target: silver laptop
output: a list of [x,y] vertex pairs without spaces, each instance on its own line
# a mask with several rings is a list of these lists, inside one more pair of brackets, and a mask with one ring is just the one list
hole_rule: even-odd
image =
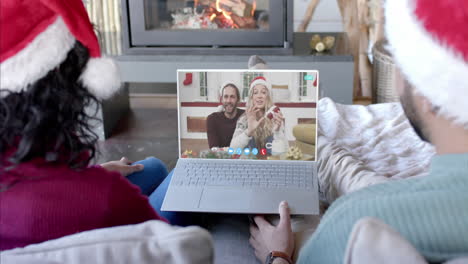
[[180,70],[177,73],[178,96],[179,158],[176,166],[162,206],[163,211],[211,212],[216,213],[245,213],[262,214],[277,213],[279,203],[284,200],[289,202],[292,214],[319,214],[319,199],[316,160],[316,129],[314,125],[317,121],[317,110],[319,75],[317,70]]

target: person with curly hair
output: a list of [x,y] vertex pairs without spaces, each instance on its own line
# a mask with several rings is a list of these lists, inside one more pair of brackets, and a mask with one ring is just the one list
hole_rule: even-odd
[[95,118],[89,109],[95,109],[101,99],[108,98],[120,88],[120,81],[116,65],[111,59],[101,57],[98,41],[81,0],[33,0],[29,1],[1,0],[0,8],[0,165],[0,250],[10,249],[48,240],[83,231],[120,225],[134,224],[153,219],[158,219],[175,223],[171,214],[163,214],[160,209],[168,183],[167,170],[161,161],[151,158],[133,164],[125,158],[100,165],[89,166],[96,153],[96,143],[98,138],[90,124]]

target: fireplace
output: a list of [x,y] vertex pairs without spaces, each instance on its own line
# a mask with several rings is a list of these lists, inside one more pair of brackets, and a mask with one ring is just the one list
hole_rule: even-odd
[[137,0],[122,0],[123,14],[124,53],[129,54],[243,54],[292,54],[292,0]]

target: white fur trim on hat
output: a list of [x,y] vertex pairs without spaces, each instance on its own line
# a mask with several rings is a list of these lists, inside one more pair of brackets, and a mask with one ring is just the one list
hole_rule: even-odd
[[106,99],[112,96],[116,92],[120,89],[121,85],[119,70],[114,60],[108,57],[101,57],[99,58],[90,58],[85,68],[84,72],[80,75],[80,80],[85,87],[93,94],[99,99]]
[[454,51],[429,34],[423,26],[421,21],[417,21],[415,13],[414,0],[388,0],[386,6],[386,34],[390,45],[389,49],[393,55],[397,64],[401,69],[405,76],[418,92],[429,100],[436,106],[440,107],[440,114],[456,123],[468,128],[468,64],[461,55],[457,55]]
[[271,97],[272,93],[272,88],[270,83],[265,80],[261,79],[257,79],[250,83],[249,94],[252,91],[253,87],[260,84],[260,85],[264,85],[268,90],[270,94]]
[[14,56],[7,59],[0,66],[0,89],[15,92],[21,92],[29,85],[34,83],[46,75],[47,73],[65,60],[68,53],[73,47],[75,42],[75,38],[71,34],[62,19],[60,17],[44,31],[37,36],[34,40]]

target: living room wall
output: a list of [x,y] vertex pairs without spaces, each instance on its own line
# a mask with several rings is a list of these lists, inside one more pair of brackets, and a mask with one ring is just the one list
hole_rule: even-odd
[[[306,32],[343,32],[343,24],[338,5],[336,0],[321,0],[318,5],[313,17],[311,21],[306,29]],[[294,30],[296,31],[301,22],[302,22],[309,3],[312,0],[294,0]]]

